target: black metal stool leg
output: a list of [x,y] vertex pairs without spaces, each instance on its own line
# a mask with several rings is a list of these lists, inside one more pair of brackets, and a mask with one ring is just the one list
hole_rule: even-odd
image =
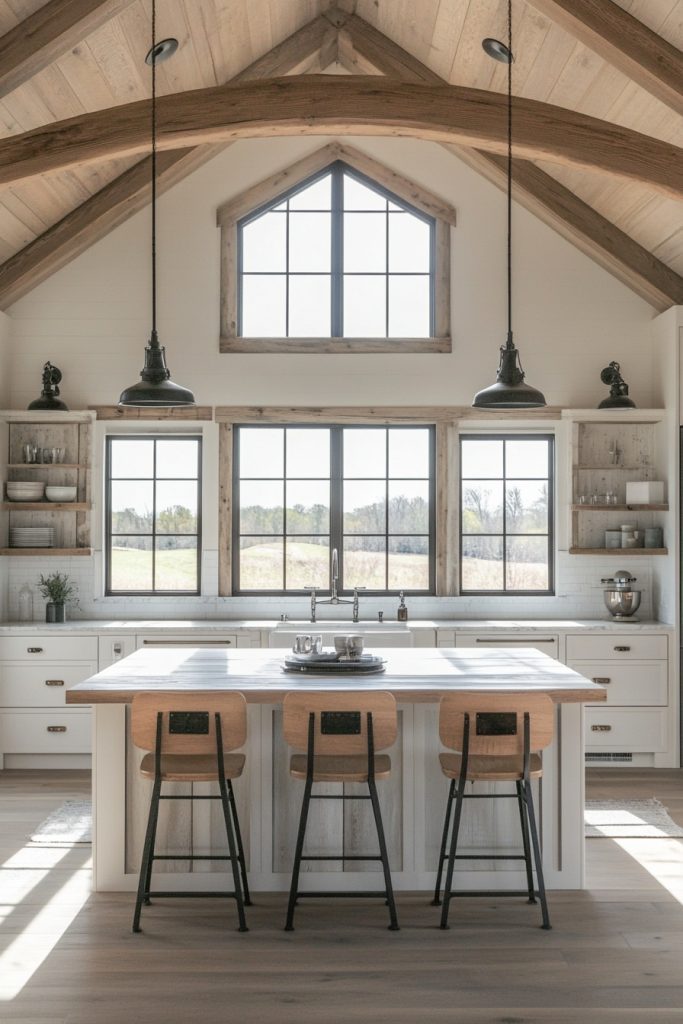
[[248,932],[244,910],[244,903],[242,894],[239,870],[239,860],[233,831],[228,792],[225,779],[220,771],[218,780],[228,842],[231,866],[233,875],[233,881],[238,914],[239,932]]
[[448,919],[453,881],[454,867],[457,843],[464,800],[464,781],[458,785],[455,803],[455,808],[445,885],[440,925],[441,929],[448,929]]
[[161,786],[161,779],[156,779],[153,787],[140,871],[138,888],[132,930],[136,933],[141,932],[140,919],[143,902],[147,902],[145,894],[149,891],[151,878],[154,849],[159,808],[159,801]]
[[522,784],[529,822],[535,862],[538,886],[538,894],[541,902],[543,929],[550,930],[551,926],[548,912],[540,847],[536,823],[532,792],[530,782],[526,781]]
[[386,843],[380,806],[375,782],[373,778],[369,778],[368,783],[372,806],[378,838],[385,885],[385,889],[390,916],[389,930],[400,930],[397,916]]
[[312,778],[308,777],[306,781],[302,803],[291,882],[285,928],[286,932],[294,930],[293,921],[298,892],[298,883],[309,808],[312,785]]
[[245,906],[252,906],[248,884],[245,857],[237,809],[231,780],[227,780],[228,793],[233,823],[242,880],[242,888]]
[[441,906],[440,892],[443,869],[445,857],[452,806],[455,790],[455,779],[452,779],[449,788],[445,818],[439,856],[436,881],[433,899],[431,905],[436,906]]
[[528,901],[531,905],[536,903],[534,886],[528,823],[525,804],[522,792],[522,785],[521,781],[516,781],[516,787],[523,843],[524,855],[526,870],[528,894]]

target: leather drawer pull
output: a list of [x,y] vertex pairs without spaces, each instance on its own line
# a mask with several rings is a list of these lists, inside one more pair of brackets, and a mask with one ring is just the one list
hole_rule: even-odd
[[607,685],[611,683],[611,677],[593,677],[592,680],[594,683],[602,685]]
[[232,645],[232,641],[228,639],[212,640],[199,640],[195,642],[183,640],[143,640],[143,646],[148,647],[160,646],[165,647],[173,646],[188,647],[199,647],[228,646]]
[[630,646],[615,646],[614,649],[617,652],[628,652],[632,649],[631,648]]
[[43,652],[43,648],[41,647],[28,647],[27,649],[27,653],[41,653]]
[[612,725],[592,725],[591,730],[595,732],[607,732],[612,730]]
[[55,687],[64,686],[64,680],[54,679],[45,680],[45,685],[49,687]]
[[62,725],[54,725],[52,726],[48,726],[47,729],[48,732],[57,733],[63,733],[67,731],[67,727]]

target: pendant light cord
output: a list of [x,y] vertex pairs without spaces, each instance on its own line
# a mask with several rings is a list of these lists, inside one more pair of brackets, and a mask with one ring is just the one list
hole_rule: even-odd
[[508,67],[507,142],[507,279],[508,301],[508,345],[512,345],[512,66],[513,62],[512,39],[512,0],[508,0],[508,50],[509,54]]
[[156,0],[152,2],[152,62],[151,126],[152,134],[151,169],[152,177],[151,199],[152,213],[152,243],[151,247],[152,255],[152,340],[156,340],[157,330],[157,284],[156,261],[156,214],[157,184],[156,101]]

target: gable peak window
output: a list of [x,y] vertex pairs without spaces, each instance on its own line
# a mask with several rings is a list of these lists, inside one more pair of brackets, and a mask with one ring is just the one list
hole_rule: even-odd
[[[448,295],[450,227],[455,213],[447,204],[363,155],[334,144],[253,188],[253,199],[246,193],[219,210],[223,249],[221,351],[351,352],[356,351],[451,351]],[[283,179],[292,183],[283,191]]]

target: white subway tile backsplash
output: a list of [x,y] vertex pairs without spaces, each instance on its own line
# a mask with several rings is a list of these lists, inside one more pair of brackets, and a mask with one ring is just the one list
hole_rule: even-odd
[[[277,619],[285,612],[292,618],[308,618],[310,605],[306,597],[218,597],[218,552],[207,548],[202,557],[202,595],[197,597],[104,597],[95,593],[95,563],[102,555],[96,552],[92,557],[40,559],[16,556],[9,559],[8,620],[18,619],[18,593],[27,582],[34,588],[34,620],[43,621],[44,602],[37,589],[39,574],[55,571],[66,572],[78,586],[79,603],[68,611],[71,619],[99,619],[267,618]],[[637,585],[643,592],[640,614],[643,618],[653,617],[651,593],[653,579],[652,560],[642,555],[635,561],[572,556],[560,551],[556,564],[557,594],[551,597],[474,596],[460,597],[414,597],[407,599],[411,619],[452,617],[531,618],[601,618],[605,615],[600,578],[613,575],[615,569],[628,568],[637,576]],[[380,609],[388,621],[396,617],[397,598],[393,597],[361,597],[361,618],[375,618]],[[351,611],[344,605],[341,610],[328,606],[319,610],[318,619],[345,617]]]

